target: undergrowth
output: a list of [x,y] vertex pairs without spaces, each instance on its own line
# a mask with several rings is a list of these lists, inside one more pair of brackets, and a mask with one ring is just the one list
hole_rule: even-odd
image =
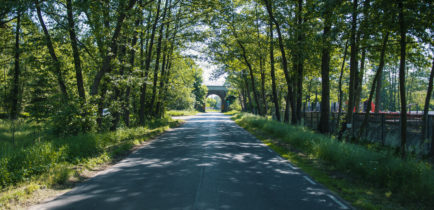
[[352,180],[386,191],[393,193],[402,203],[410,202],[420,204],[420,207],[428,209],[434,205],[434,172],[430,164],[413,158],[402,159],[395,156],[391,151],[378,151],[370,149],[360,145],[338,141],[336,139],[320,134],[314,132],[305,127],[289,125],[262,117],[250,114],[241,113],[233,116],[237,123],[244,127],[255,128],[285,143],[311,157],[323,161],[329,167],[335,170],[352,177]]
[[[150,121],[147,126],[143,127],[129,128],[120,128],[119,130],[111,132],[82,134],[74,136],[64,137],[45,136],[37,140],[32,139],[33,136],[23,130],[22,135],[18,135],[18,140],[16,146],[6,139],[0,140],[0,209],[4,208],[11,199],[17,199],[20,193],[28,194],[35,190],[33,185],[48,187],[61,185],[66,183],[73,175],[77,175],[79,166],[83,166],[91,168],[100,164],[109,162],[114,160],[120,156],[127,154],[133,146],[139,144],[148,139],[165,131],[170,127],[178,126],[179,122],[166,118],[166,119]],[[12,195],[7,192],[14,188],[23,185],[28,185],[23,190],[19,191],[18,195]],[[0,126],[0,135],[9,136],[3,122]]]

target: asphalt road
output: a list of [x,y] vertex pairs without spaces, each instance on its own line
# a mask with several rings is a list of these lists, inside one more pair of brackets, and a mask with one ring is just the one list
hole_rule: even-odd
[[225,115],[218,113],[207,113],[185,118],[187,122],[182,126],[167,132],[109,169],[102,172],[63,195],[43,204],[31,208],[34,209],[147,209],[186,209],[190,210],[215,209],[255,210],[302,209],[353,209],[347,203],[314,181],[301,171],[279,156],[246,131],[238,126]]

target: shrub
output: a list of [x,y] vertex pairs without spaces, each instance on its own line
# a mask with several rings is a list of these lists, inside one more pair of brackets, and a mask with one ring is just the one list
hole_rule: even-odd
[[75,135],[81,133],[86,133],[95,130],[95,120],[96,116],[94,114],[94,107],[88,104],[80,105],[80,102],[72,101],[61,105],[59,109],[51,118],[52,130],[54,134],[60,136]]

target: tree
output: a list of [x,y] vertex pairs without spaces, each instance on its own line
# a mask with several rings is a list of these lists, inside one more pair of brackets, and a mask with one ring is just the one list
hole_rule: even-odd
[[[433,89],[434,68],[434,60],[433,58],[431,72],[429,78],[429,82],[427,90],[425,102],[423,115],[422,122],[422,133],[423,139],[421,140],[425,141],[426,138],[427,140],[428,134],[428,126],[427,128],[428,122],[428,115],[430,100],[432,95]],[[434,157],[434,146],[431,146],[430,156]],[[431,143],[431,145],[434,145],[434,138],[431,139],[433,139]]]
[[407,31],[404,16],[403,1],[401,0],[398,2],[399,14],[399,21],[400,43],[400,54],[399,73],[400,101],[401,109],[400,107],[401,114],[400,112],[401,136],[401,142],[400,147],[401,157],[405,157],[406,153],[406,149],[407,127],[407,106],[405,86],[405,79],[406,57],[406,35]]
[[194,108],[199,111],[203,112],[206,105],[205,99],[206,93],[207,91],[206,86],[202,85],[203,80],[202,79],[202,74],[197,70],[195,70],[194,77],[193,90],[192,94],[193,93],[195,97],[195,101]]
[[330,129],[329,128],[330,104],[330,83],[329,79],[330,65],[330,52],[331,48],[330,41],[331,19],[332,7],[329,3],[325,3],[325,14],[324,27],[322,41],[322,53],[321,70],[322,86],[321,109],[320,119],[319,123],[318,128],[321,133],[328,133]]
[[280,112],[279,103],[277,95],[276,84],[275,72],[274,51],[274,46],[273,25],[271,18],[269,18],[269,36],[270,44],[269,42],[270,48],[270,73],[272,82],[272,86],[273,102],[274,103],[276,119],[279,121],[281,121]]
[[41,10],[39,2],[39,0],[35,0],[35,6],[37,11],[37,15],[42,28],[44,33],[45,37],[46,44],[49,51],[49,53],[53,61],[54,69],[55,74],[56,74],[59,87],[64,99],[68,98],[67,88],[66,87],[63,76],[61,68],[61,64],[57,56],[52,43],[51,37],[45,24],[43,19]]
[[[292,92],[292,87],[290,78],[288,70],[288,63],[287,63],[285,50],[282,36],[279,23],[277,21],[274,17],[272,7],[272,2],[269,0],[265,0],[266,7],[270,18],[276,26],[277,33],[278,37],[279,45],[282,57],[282,61],[283,69],[287,85],[287,104],[289,103],[288,102],[292,101],[292,110],[294,110],[294,106]],[[287,105],[285,112],[284,122],[289,123],[289,105]]]
[[72,1],[70,0],[66,0],[67,9],[68,29],[71,42],[71,46],[73,51],[74,62],[76,75],[76,80],[78,93],[80,98],[85,102],[86,98],[84,87],[83,77],[82,72],[80,55],[77,44],[77,37],[75,31],[74,17],[73,16]]
[[13,121],[14,120],[18,118],[19,111],[18,102],[19,93],[20,79],[21,74],[20,67],[20,39],[21,17],[21,11],[17,9],[17,18],[15,32],[15,44],[14,53],[15,51],[14,60],[14,72],[12,81],[11,98],[11,106],[10,117]]

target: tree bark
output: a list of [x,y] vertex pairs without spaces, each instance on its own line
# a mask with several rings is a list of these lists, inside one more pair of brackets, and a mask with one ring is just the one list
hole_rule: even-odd
[[59,60],[58,59],[53,46],[50,35],[43,20],[40,6],[38,0],[35,0],[35,6],[37,11],[37,15],[42,28],[44,33],[47,47],[50,55],[53,60],[54,64],[54,68],[60,90],[64,99],[68,99],[67,89],[64,81],[63,78],[61,70],[61,65]]
[[[288,96],[287,96],[290,101],[293,101],[293,98],[292,91],[293,93],[291,81],[288,69],[288,63],[287,63],[285,50],[282,36],[279,23],[277,21],[274,17],[273,15],[272,8],[272,2],[269,0],[265,0],[267,10],[270,18],[274,23],[276,26],[276,28],[278,36],[279,45],[282,56],[282,61],[283,69],[287,85]],[[284,121],[285,123],[289,123],[289,118],[285,117]],[[289,113],[289,107],[288,105],[285,112]]]
[[261,84],[261,93],[263,104],[263,115],[265,116],[267,114],[268,110],[266,94],[265,87],[266,76],[264,66],[264,60],[262,57],[260,60]]
[[84,85],[82,72],[81,63],[79,51],[77,45],[77,37],[75,31],[75,27],[73,15],[72,2],[71,0],[66,0],[67,9],[68,29],[71,41],[71,45],[73,52],[74,61],[76,76],[77,88],[79,96],[83,101],[87,101],[86,100]]
[[148,76],[150,65],[154,41],[156,28],[158,21],[160,12],[160,8],[161,0],[158,0],[157,5],[157,11],[152,29],[151,35],[148,48],[146,55],[145,68],[145,75],[143,84],[141,90],[140,99],[139,120],[140,125],[144,125],[145,123],[145,101],[147,85],[146,81]]
[[348,124],[352,124],[353,122],[353,117],[354,101],[355,103],[354,96],[355,90],[356,84],[355,86],[357,76],[358,68],[357,56],[358,48],[356,40],[357,26],[357,4],[358,4],[357,0],[353,0],[353,7],[352,16],[351,31],[350,46],[351,44],[350,59],[350,75],[349,92],[348,90],[349,97],[347,111],[346,115],[346,119],[343,126],[342,125],[341,130],[339,134],[339,139],[342,139],[343,132],[347,129],[346,125]]
[[157,86],[159,69],[160,65],[161,49],[163,37],[163,33],[165,24],[164,22],[166,17],[167,9],[170,5],[169,4],[169,0],[166,0],[165,5],[162,16],[161,23],[159,31],[159,35],[157,43],[157,47],[155,65],[153,77],[153,83],[151,100],[149,106],[149,110],[152,114],[153,113],[153,109],[157,92]]
[[11,98],[11,104],[10,119],[15,121],[18,117],[19,110],[18,105],[19,90],[20,84],[20,78],[21,74],[20,67],[20,39],[21,17],[21,11],[17,11],[17,19],[15,33],[15,39],[14,60],[14,72],[12,81]]
[[382,83],[383,79],[382,78],[383,72],[380,72],[379,77],[379,79],[377,81],[375,97],[375,109],[374,111],[377,115],[379,112],[382,108],[381,95]]
[[362,51],[361,62],[360,66],[360,70],[358,73],[358,75],[356,81],[357,81],[355,97],[355,112],[358,113],[360,112],[360,106],[362,94],[363,79],[364,75],[365,63],[366,49],[365,47]]
[[406,145],[407,123],[407,109],[405,85],[405,81],[406,53],[406,35],[407,31],[404,20],[403,1],[401,0],[398,2],[399,12],[400,46],[400,55],[399,76],[400,96],[401,112],[400,114],[401,118],[400,123],[401,121],[401,140],[400,149],[401,157],[404,158],[406,154]]
[[[264,66],[264,56],[262,52],[262,50],[259,50],[258,53],[259,60],[259,64],[261,83],[261,95],[263,107],[263,115],[266,115],[268,109],[266,96],[265,89],[265,82],[266,78]],[[257,10],[257,5],[258,7],[257,3],[255,7],[256,24],[257,34],[257,38],[259,49],[263,49],[262,48],[262,41],[260,35],[260,31],[259,16]]]
[[389,36],[389,32],[387,32],[384,36],[383,42],[380,55],[380,62],[377,71],[373,80],[370,92],[367,103],[367,109],[360,129],[359,132],[358,138],[360,139],[362,136],[367,126],[370,112],[371,108],[371,104],[373,96],[374,93],[376,88],[377,82],[380,78],[381,80],[380,74],[381,76],[384,66],[384,61],[385,53]]
[[331,25],[330,14],[326,13],[325,23],[323,33],[323,43],[321,67],[322,88],[321,107],[320,118],[318,128],[321,133],[329,133],[330,129],[329,127],[330,105],[330,84],[329,80],[330,64],[330,52],[331,48],[330,41],[330,35]]
[[247,95],[248,103],[249,108],[251,113],[255,113],[254,112],[251,96],[250,93],[249,83],[248,85],[248,79],[246,75],[246,73],[243,69],[242,73],[244,80],[246,88],[246,94],[244,95]]
[[258,94],[256,89],[255,78],[253,73],[253,69],[247,57],[247,53],[245,48],[243,44],[237,38],[237,43],[238,43],[242,50],[242,56],[249,70],[250,80],[251,80],[252,90],[254,97],[254,98],[258,112],[259,115],[262,115],[261,104],[260,106]]
[[298,50],[297,51],[297,84],[296,103],[295,107],[296,107],[295,113],[293,110],[293,114],[295,114],[295,124],[299,124],[301,121],[301,117],[302,97],[302,93],[304,73],[304,67],[303,42],[304,38],[303,25],[302,10],[303,12],[303,0],[298,0],[298,12],[297,17],[298,15],[297,26],[297,46]]
[[342,81],[345,64],[347,54],[348,44],[348,39],[345,45],[344,54],[341,69],[339,79],[338,89],[339,93],[338,98],[338,111],[337,122],[336,127],[339,128],[340,120],[342,109],[342,100],[343,96],[342,85]]
[[[177,21],[174,24],[174,30],[171,38],[169,37],[170,35],[170,22],[166,28],[166,38],[167,42],[164,47],[165,56],[163,56],[163,61],[162,74],[160,82],[159,95],[158,97],[159,99],[157,103],[156,112],[159,117],[165,116],[164,115],[164,101],[166,97],[166,84],[168,83],[171,64],[171,61],[173,54],[176,38],[177,32],[178,34],[179,23],[179,19],[180,11],[182,10],[178,10],[176,17],[175,17]],[[171,19],[171,10],[169,7],[169,19]]]
[[[433,60],[432,67],[429,79],[429,83],[428,85],[426,97],[424,107],[424,111],[422,121],[423,125],[422,130],[423,137],[422,141],[425,141],[428,137],[428,127],[427,129],[428,121],[428,114],[431,96],[432,96],[433,88],[434,68],[434,58]],[[431,145],[430,156],[434,157],[434,136],[432,139]]]
[[273,24],[271,19],[271,17],[269,21],[270,43],[270,66],[271,70],[270,70],[272,85],[273,103],[274,103],[276,119],[280,122],[281,120],[280,111],[279,102],[277,94],[276,84],[275,73],[275,69],[274,62],[275,64],[274,57],[274,51]]

